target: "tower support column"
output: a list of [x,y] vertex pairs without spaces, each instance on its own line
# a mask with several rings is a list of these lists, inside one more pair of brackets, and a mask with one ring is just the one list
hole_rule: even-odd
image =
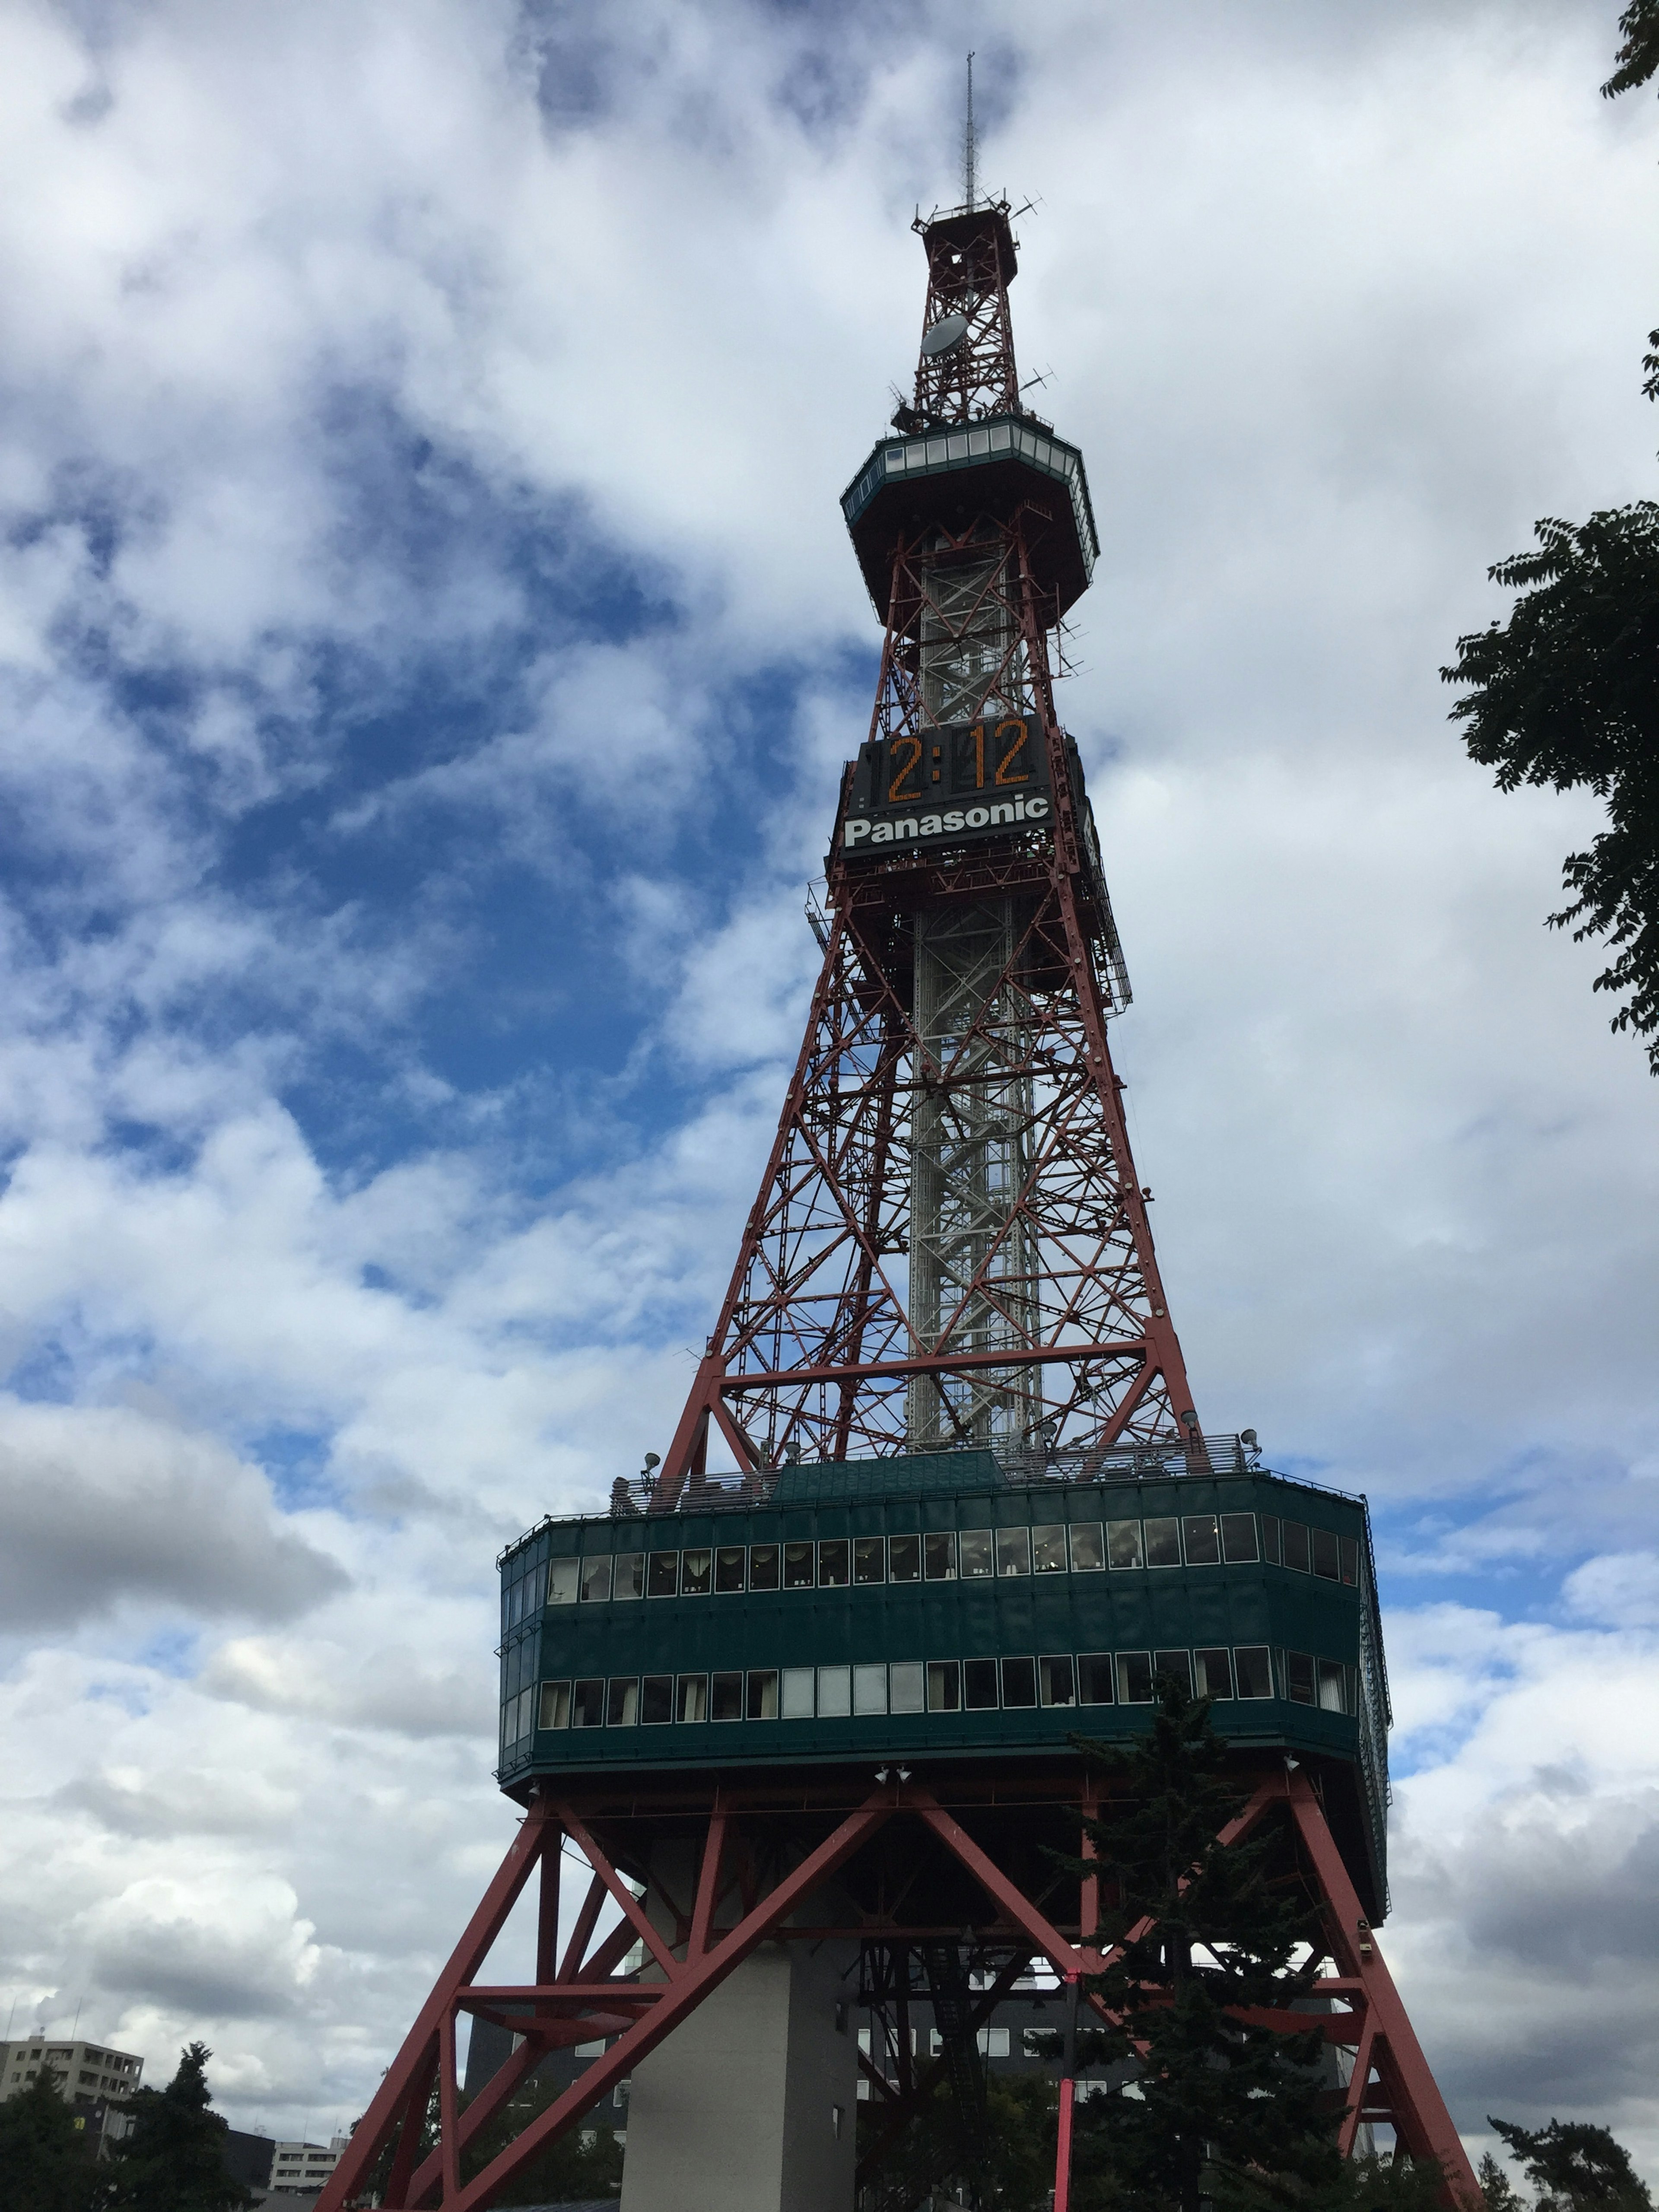
[[630,2088],[621,2212],[850,2212],[854,2203],[857,2039],[851,2020],[856,1950],[847,1943],[806,1945],[764,1943],[635,2069]]

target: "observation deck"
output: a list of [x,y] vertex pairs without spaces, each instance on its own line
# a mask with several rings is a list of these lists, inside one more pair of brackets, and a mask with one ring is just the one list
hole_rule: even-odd
[[675,1510],[545,1521],[501,1556],[501,1786],[521,1802],[538,1779],[625,1782],[633,1793],[689,1771],[753,1778],[899,1760],[922,1767],[1075,1756],[1074,1735],[1111,1742],[1145,1729],[1160,1672],[1214,1699],[1213,1725],[1243,1754],[1285,1753],[1310,1766],[1354,1884],[1376,1918],[1385,1911],[1388,1692],[1364,1500],[1264,1470],[1232,1438],[1207,1440],[1210,1473],[1191,1473],[1178,1447],[1010,1462],[975,1450],[783,1468],[769,1488],[692,1485]]
[[893,434],[878,442],[842,497],[842,507],[872,603],[880,617],[888,616],[894,544],[934,522],[959,532],[981,511],[1007,515],[1023,505],[1036,507],[1046,517],[1045,526],[1030,533],[1030,549],[1033,579],[1039,591],[1052,596],[1054,620],[1064,614],[1088,586],[1100,549],[1082,454],[1031,416],[1004,415],[907,436]]

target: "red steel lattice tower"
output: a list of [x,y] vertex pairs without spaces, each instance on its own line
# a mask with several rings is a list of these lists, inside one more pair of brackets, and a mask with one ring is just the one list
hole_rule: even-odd
[[1060,619],[1086,584],[1097,547],[1081,457],[1021,405],[1007,297],[1017,256],[1006,204],[973,205],[918,224],[928,258],[928,299],[914,396],[842,501],[869,586],[887,626],[869,740],[846,772],[827,870],[823,967],[775,1143],[724,1304],[657,1484],[660,1504],[705,1472],[712,1423],[745,1471],[760,1479],[781,1464],[988,1444],[1006,1452],[1093,1455],[1122,1443],[1185,1439],[1201,1455],[1200,1425],[1155,1257],[1106,1031],[1129,993],[1077,751],[1055,716],[1054,684]]
[[[813,1974],[903,2005],[921,1961],[943,2049],[925,2064],[902,2029],[893,2072],[848,2038],[844,1994],[817,2025],[848,2101],[860,2076],[876,2125],[857,2152],[813,2057],[791,2076],[819,2127],[744,2203],[909,2205],[890,2171],[894,2148],[947,2079],[963,2113],[973,2105],[975,2039],[1035,1959],[1075,1988],[1119,1955],[1102,1929],[1104,1880],[1055,1876],[1114,1791],[1091,1746],[1143,1726],[1154,1665],[1216,1699],[1241,1804],[1219,1841],[1261,1833],[1323,1929],[1327,1966],[1315,1984],[1345,2154],[1376,2124],[1441,2174],[1447,2206],[1475,2199],[1475,2180],[1374,1937],[1386,1905],[1387,1694],[1365,1505],[1261,1468],[1254,1439],[1203,1433],[1159,1277],[1106,1034],[1129,995],[1079,759],[1054,708],[1060,623],[1088,582],[1097,545],[1081,455],[1022,405],[1007,303],[1017,258],[1007,204],[977,200],[969,167],[963,205],[921,222],[929,290],[915,388],[842,501],[885,638],[870,733],[842,776],[817,927],[824,951],[802,1047],[726,1295],[655,1483],[617,1485],[611,1514],[545,1522],[502,1554],[501,1784],[526,1817],[325,2191],[319,2212],[363,2203],[485,2212],[537,2157],[631,2081],[623,2208],[732,2203],[732,2143],[753,2115],[729,2081],[696,2157],[673,2163],[696,2052],[719,2051],[720,1992],[787,2033],[811,2010]],[[534,1981],[501,1984],[483,1970],[516,1900],[536,1899]],[[465,2018],[496,2032],[505,2055],[465,2106],[456,2056]],[[504,2143],[495,2134],[539,2069],[550,2087]],[[574,1856],[587,1877],[574,1919],[561,1914],[561,1867]],[[1261,2022],[1299,2035],[1310,2014],[1285,2008]],[[736,1458],[737,1479],[710,1479],[716,1438]]]

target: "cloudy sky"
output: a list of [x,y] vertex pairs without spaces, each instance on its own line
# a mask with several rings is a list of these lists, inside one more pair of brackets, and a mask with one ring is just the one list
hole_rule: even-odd
[[234,2122],[318,2136],[358,2111],[512,1828],[492,1784],[495,1552],[542,1512],[590,1505],[665,1440],[753,1191],[816,957],[800,908],[824,846],[836,772],[866,721],[878,640],[835,504],[914,364],[923,273],[911,212],[951,196],[962,52],[975,46],[988,179],[1034,199],[1014,301],[1023,366],[1089,459],[1104,544],[1064,710],[1085,750],[1137,997],[1115,1033],[1168,1285],[1207,1428],[1255,1425],[1277,1464],[1370,1493],[1377,1514],[1398,1721],[1392,1956],[1457,2116],[1609,2120],[1659,2171],[1659,1418],[1656,1086],[1589,988],[1599,958],[1540,926],[1593,803],[1495,792],[1449,728],[1439,665],[1505,604],[1485,574],[1532,526],[1652,492],[1659,420],[1638,393],[1643,337],[1659,314],[1653,100],[1601,101],[1615,3],[761,5],[761,0],[290,0],[281,8],[0,0],[0,1124],[1,2005],[138,2050],[157,2074],[198,2033]]

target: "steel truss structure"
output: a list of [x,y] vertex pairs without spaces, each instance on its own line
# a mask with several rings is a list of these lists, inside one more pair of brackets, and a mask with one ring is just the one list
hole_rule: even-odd
[[1040,726],[1054,796],[1054,829],[943,865],[907,857],[830,865],[823,964],[780,1124],[726,1297],[657,1481],[659,1509],[707,1470],[711,1425],[757,1483],[791,1459],[834,1461],[989,1443],[1103,1451],[1118,1444],[1188,1438],[1201,1464],[1199,1418],[1161,1282],[1106,1030],[1128,991],[1087,810],[1054,708],[1044,611],[1036,602],[1024,515],[976,518],[956,541],[899,547],[873,732],[884,737],[925,731],[965,712],[1022,714]]
[[[1116,1954],[1098,1944],[1099,1882],[1058,1877],[1031,1837],[1057,1832],[1075,1849],[1103,1801],[1096,1776],[1075,1764],[988,1781],[981,1771],[860,1784],[844,1777],[657,1790],[649,1803],[594,1790],[539,1795],[319,2200],[319,2212],[361,2203],[387,2148],[392,2160],[381,2201],[389,2212],[483,2212],[529,2160],[580,2121],[763,1942],[847,1941],[878,1954],[902,1946],[960,1950],[968,1928],[976,1986],[956,1978],[961,2029],[936,2060],[915,2064],[905,2046],[894,2075],[863,2053],[860,2063],[882,2116],[860,2172],[866,2183],[953,2057],[1036,1960],[1062,1980],[1100,1974]],[[1363,2124],[1386,2123],[1414,2160],[1439,2164],[1451,2193],[1479,2200],[1474,2176],[1323,1816],[1316,1778],[1285,1764],[1241,1772],[1249,1801],[1220,1838],[1229,1844],[1265,1820],[1279,1825],[1285,1858],[1320,1908],[1329,1957],[1314,1992],[1329,2011],[1253,2011],[1251,2021],[1294,2034],[1319,2025],[1329,2044],[1352,2054],[1339,2140],[1347,2153]],[[480,2172],[465,2175],[467,2149],[549,2052],[605,2036],[617,2039]],[[510,1911],[533,1881],[539,1910],[536,1980],[530,1985],[483,1984],[477,1978]],[[464,2112],[456,2068],[457,2026],[463,2014],[496,2021],[525,2039]],[[561,1957],[557,1943],[563,1839],[587,1862],[591,1876]],[[906,1920],[906,1903],[945,1896],[964,1917],[939,1926]],[[436,2147],[421,2147],[434,2087],[440,2123]],[[636,1943],[648,1960],[638,1974],[618,1966]],[[620,1917],[595,1939],[607,1902]]]

